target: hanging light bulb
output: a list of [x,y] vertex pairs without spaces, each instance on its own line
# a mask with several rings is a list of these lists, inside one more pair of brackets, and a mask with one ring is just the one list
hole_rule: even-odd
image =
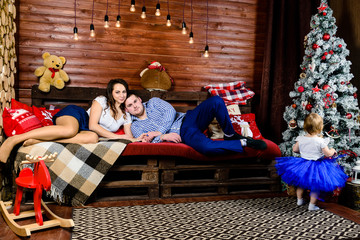
[[161,15],[160,8],[160,4],[158,0],[158,3],[156,5],[156,10],[155,14],[156,16],[160,16]]
[[187,34],[186,26],[185,19],[184,21],[185,17],[184,19],[185,5],[185,1],[187,0],[184,0],[183,11],[183,15],[182,30],[182,34]]
[[135,12],[135,0],[131,0],[131,3],[130,12]]
[[146,7],[144,6],[143,5],[142,10],[141,18],[145,19],[146,17]]
[[120,2],[121,4],[120,0],[119,0],[118,5],[118,11],[117,20],[115,25],[118,29],[121,25],[120,22],[121,21],[120,10]]
[[75,26],[73,30],[74,34],[74,40],[78,40],[78,28],[76,27]]
[[209,49],[208,45],[206,45],[204,53],[204,57],[207,57],[205,58],[209,57]]
[[92,22],[90,25],[90,37],[95,37],[95,34],[94,25]]
[[119,27],[122,25],[120,23],[121,19],[120,15],[117,16],[116,27],[120,28]]
[[192,44],[193,44],[194,40],[193,39],[193,32],[190,32],[189,37],[189,43]]
[[92,13],[92,15],[90,27],[90,37],[95,37],[94,25],[93,23],[94,9],[95,0],[93,0]]
[[169,0],[167,0],[167,6],[168,10],[167,19],[166,26],[170,27],[171,25],[171,19],[169,9]]
[[108,15],[105,15],[104,20],[104,26],[105,28],[109,28],[109,19]]
[[182,34],[187,34],[186,25],[186,23],[184,22],[182,22]]
[[74,36],[74,40],[78,40],[78,28],[76,26],[76,0],[75,0],[74,5],[75,20],[75,25],[73,29]]
[[104,19],[104,26],[105,28],[109,28],[109,24],[108,9],[108,0],[107,0],[106,11],[106,13]]
[[193,39],[193,30],[192,32],[193,24],[193,13],[192,0],[191,1],[191,27],[189,37],[189,43],[192,44],[193,44],[194,40]]
[[171,18],[169,14],[168,13],[167,18],[166,26],[170,27],[171,25]]

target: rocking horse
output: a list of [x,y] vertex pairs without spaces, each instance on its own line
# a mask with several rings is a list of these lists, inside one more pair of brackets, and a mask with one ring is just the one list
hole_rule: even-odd
[[[0,207],[3,217],[10,228],[19,236],[30,236],[32,231],[35,231],[57,226],[66,227],[73,227],[74,223],[72,219],[63,219],[53,213],[45,204],[41,199],[43,189],[49,191],[51,187],[51,178],[45,162],[53,162],[57,155],[56,153],[42,157],[34,157],[29,155],[25,156],[27,161],[23,161],[22,164],[34,164],[34,170],[28,168],[24,168],[16,179],[17,189],[13,213],[9,213],[3,201],[0,201]],[[34,189],[33,198],[34,206],[34,210],[20,213],[20,207],[24,188]],[[35,217],[36,223],[25,225],[20,225],[14,221],[16,220],[32,217]],[[49,220],[43,222],[43,211]]]

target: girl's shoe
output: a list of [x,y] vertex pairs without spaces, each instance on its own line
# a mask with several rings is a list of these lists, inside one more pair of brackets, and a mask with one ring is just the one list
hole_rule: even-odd
[[316,204],[309,203],[308,210],[311,211],[316,211],[320,209],[320,208],[315,205]]

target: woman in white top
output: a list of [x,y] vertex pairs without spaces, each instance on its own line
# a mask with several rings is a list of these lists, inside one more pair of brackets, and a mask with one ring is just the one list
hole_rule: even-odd
[[323,119],[317,113],[311,113],[304,119],[304,130],[308,133],[304,136],[298,136],[293,147],[293,152],[300,153],[300,157],[289,156],[276,158],[277,162],[275,166],[283,181],[289,185],[297,187],[297,205],[303,205],[304,201],[302,197],[305,188],[310,190],[310,202],[308,208],[310,211],[320,209],[315,205],[320,192],[332,192],[338,187],[344,187],[348,177],[344,172],[342,168],[337,164],[336,159],[343,156],[332,157],[336,154],[336,150],[327,146],[330,142],[319,136],[323,129]]
[[[106,96],[99,96],[94,99],[91,108],[87,112],[89,115],[89,129],[97,133],[101,137],[113,139],[125,139],[134,141],[134,139],[130,129],[131,123],[131,118],[129,113],[125,112],[124,107],[124,102],[127,96],[128,91],[128,85],[125,80],[119,79],[112,79],[108,84],[106,92]],[[115,133],[123,125],[125,134],[120,135]]]

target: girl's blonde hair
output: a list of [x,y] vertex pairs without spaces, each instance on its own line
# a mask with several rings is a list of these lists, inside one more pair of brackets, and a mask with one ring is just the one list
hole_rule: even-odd
[[309,113],[311,114],[307,115],[304,121],[304,130],[308,133],[312,135],[313,134],[319,134],[322,132],[323,128],[323,120],[321,116],[316,113]]

